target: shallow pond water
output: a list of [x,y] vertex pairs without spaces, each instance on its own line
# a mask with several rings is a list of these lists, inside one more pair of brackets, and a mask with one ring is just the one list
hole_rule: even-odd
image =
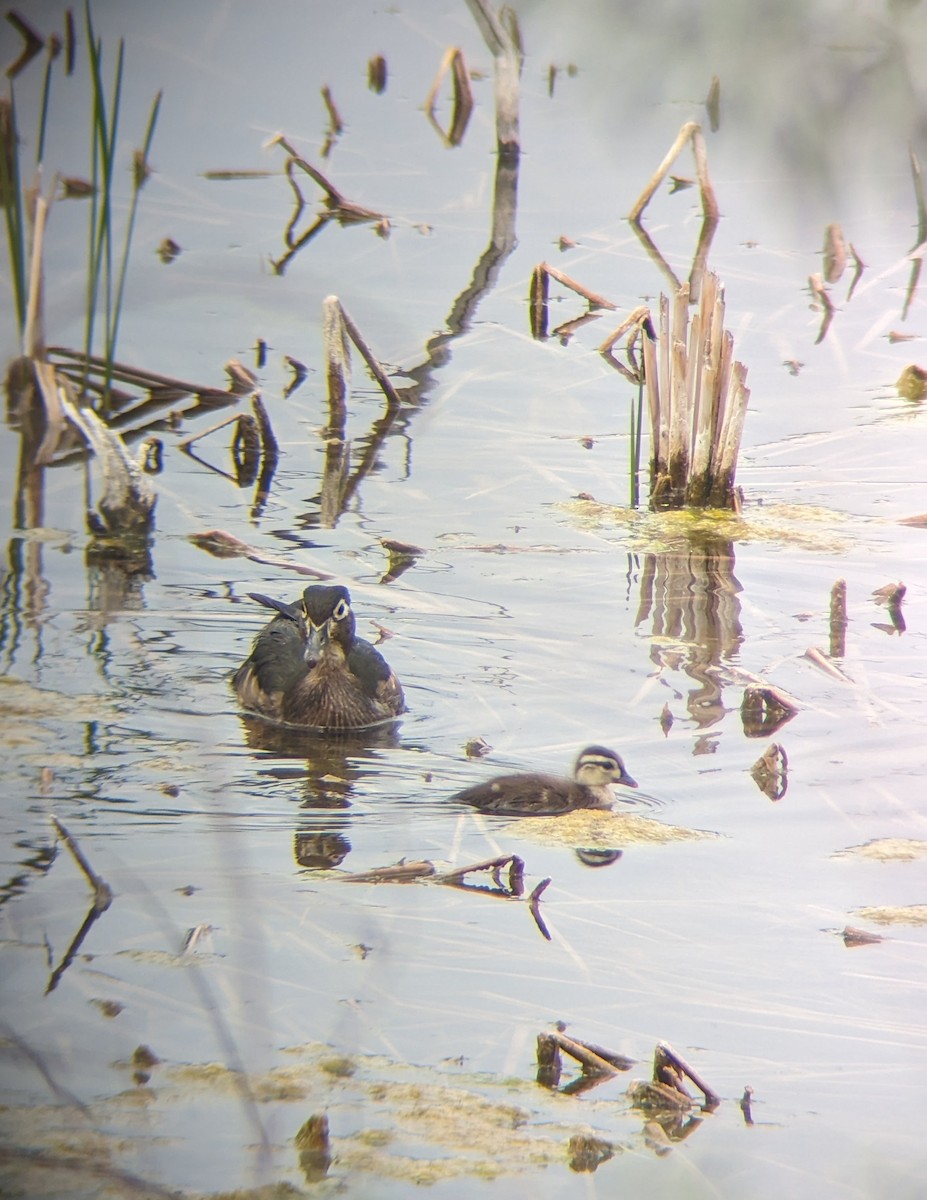
[[[118,358],[135,366],[221,390],[228,358],[256,369],[281,456],[268,489],[235,480],[229,428],[205,432],[248,400],[160,415],[164,451],[149,572],[131,576],[86,560],[84,467],[65,458],[23,484],[17,419],[0,439],[5,487],[0,699],[6,799],[2,814],[3,1190],[11,1195],[249,1194],[264,1186],[367,1197],[483,1195],[493,1184],[535,1195],[915,1197],[923,1191],[924,922],[927,533],[901,521],[927,511],[923,408],[893,386],[908,363],[925,365],[923,285],[911,287],[917,213],[908,144],[924,158],[926,14],[921,4],[782,6],[766,28],[753,7],[607,4],[517,3],[524,52],[518,168],[496,170],[491,59],[467,5],[95,5],[107,53],[126,37],[125,165],[157,88],[165,93],[137,226]],[[636,395],[595,350],[626,312],[668,288],[667,277],[623,219],[685,120],[702,120],[722,216],[708,260],[726,287],[729,324],[752,391],[738,478],[745,492],[742,519],[654,518],[628,508],[629,411]],[[402,679],[410,711],[395,729],[339,741],[271,731],[238,712],[228,681],[265,617],[248,592],[292,600],[308,581],[296,568],[324,571],[350,586],[361,634],[391,633],[381,647]],[[483,817],[448,802],[452,792],[502,770],[568,771],[579,747],[594,741],[617,747],[641,788],[618,798],[614,819],[583,828]],[[348,415],[353,490],[334,521],[323,510],[327,412],[320,314],[336,293],[404,394],[401,412],[384,433],[382,396],[356,361]],[[293,208],[278,131],[355,202],[389,215],[389,230],[330,222],[278,276],[273,270]],[[60,200],[52,209],[46,268],[47,338],[56,346],[82,343],[84,207]],[[431,883],[345,883],[345,873],[427,858],[443,870],[511,853],[522,857],[549,941],[522,899]],[[722,1098],[717,1110],[665,1129],[628,1104],[628,1080],[648,1078],[656,1042],[668,1041]],[[638,1060],[631,1070],[580,1094],[536,1085],[535,1039],[560,1021],[570,1034]],[[526,307],[531,269],[547,259],[618,306],[575,331],[533,340]],[[460,46],[474,75],[475,110],[460,146],[445,146],[422,107],[447,47]],[[670,269],[685,279],[701,226],[697,190],[662,187],[644,221]],[[55,78],[48,159],[66,176],[87,173],[84,46],[74,79]],[[808,289],[828,222],[839,222],[867,268],[849,297],[849,273],[831,289],[837,311],[825,337]],[[761,737],[741,712],[745,687],[760,680],[797,698],[796,717]],[[49,821],[67,827],[115,899],[86,929],[89,889]],[[760,791],[750,771],[773,740],[788,751],[788,790],[776,801]],[[806,651],[831,651],[830,594],[836,579],[847,580],[848,630],[833,672]],[[308,1117],[327,1113],[333,1158],[326,1172],[293,1141]],[[33,152],[39,91],[35,65],[15,86],[25,149]],[[217,557],[195,539],[218,528],[248,544],[251,556]],[[569,1147],[585,1132],[610,1145],[594,1174]],[[709,135],[703,100],[713,74],[722,80],[722,127]],[[580,297],[554,287],[551,325],[583,315]],[[908,585],[899,622],[871,592],[899,579]],[[62,27],[62,6],[35,2],[27,14],[43,34]],[[325,158],[327,83],[345,123]],[[368,60],[387,59],[386,91],[367,87]],[[622,850],[611,865],[588,866],[588,848]],[[205,172],[258,170],[268,177],[218,181]],[[389,553],[390,540],[421,548],[410,564]],[[18,351],[12,313],[1,332],[8,358]],[[182,250],[168,265],[154,251],[168,235]],[[885,938],[848,946],[847,925]],[[310,368],[296,389],[286,354]],[[466,743],[481,736],[492,749],[468,759]],[[307,228],[320,197],[306,185]],[[126,426],[132,446],[151,414]],[[20,48],[5,28],[4,62]],[[751,1125],[739,1103],[752,1087]]]

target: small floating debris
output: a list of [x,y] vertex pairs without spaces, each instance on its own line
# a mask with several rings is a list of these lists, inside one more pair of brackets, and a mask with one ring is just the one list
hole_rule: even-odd
[[882,935],[876,934],[854,927],[846,926],[840,935],[848,948],[852,948],[881,943],[886,939]]
[[386,59],[383,55],[377,55],[368,60],[368,88],[377,94],[381,94],[387,89],[388,71]]
[[182,247],[170,237],[165,237],[158,245],[156,252],[162,263],[168,265],[172,263],[178,258],[182,251]]
[[[525,897],[524,862],[518,855],[510,854],[496,857],[445,872],[439,873],[432,862],[425,860],[406,863],[403,859],[397,864],[339,876],[344,882],[359,883],[408,883],[426,881],[504,899],[526,902],[539,931],[547,941],[552,939],[540,912],[540,898],[551,882],[551,878],[545,878]],[[471,877],[489,873],[489,883]]]
[[748,686],[745,690],[741,708],[741,717],[746,737],[765,737],[775,732],[795,716],[800,709],[799,703],[782,689],[766,684]]
[[927,370],[915,364],[910,364],[904,368],[896,383],[896,388],[900,396],[905,399],[914,402],[923,400],[927,394]]
[[491,753],[493,747],[481,734],[468,739],[464,746],[465,755],[469,758],[481,758]]
[[709,120],[711,132],[718,132],[721,123],[720,112],[721,91],[720,78],[715,74],[711,80],[705,103],[706,110]]
[[788,788],[788,761],[785,749],[778,743],[772,743],[751,768],[751,774],[761,791],[773,801],[777,801],[783,798]]
[[298,1154],[299,1163],[308,1184],[314,1184],[325,1178],[332,1161],[328,1116],[324,1113],[311,1115],[299,1129],[294,1138],[294,1144]]

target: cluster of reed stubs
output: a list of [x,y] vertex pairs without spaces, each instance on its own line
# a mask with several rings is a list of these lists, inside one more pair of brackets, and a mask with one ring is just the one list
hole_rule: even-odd
[[703,279],[699,309],[689,318],[689,283],[683,283],[676,293],[670,312],[670,300],[661,294],[655,338],[643,336],[644,382],[650,418],[651,440],[651,506],[655,508],[710,507],[740,510],[739,493],[735,486],[736,465],[749,396],[744,365],[733,359],[733,335],[724,328],[724,294],[715,275],[708,272]]

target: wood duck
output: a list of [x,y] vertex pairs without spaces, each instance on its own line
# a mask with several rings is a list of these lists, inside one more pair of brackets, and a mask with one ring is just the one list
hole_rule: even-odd
[[553,815],[585,808],[609,808],[615,797],[611,789],[612,783],[634,788],[638,785],[627,772],[620,756],[614,751],[598,745],[591,745],[581,751],[576,761],[572,779],[538,773],[527,773],[501,776],[476,785],[456,794],[455,799],[485,811],[507,815]]
[[250,656],[236,672],[232,682],[242,705],[273,720],[306,727],[341,730],[363,729],[392,720],[406,710],[401,684],[383,657],[369,642],[355,635],[355,620],[347,588],[334,585],[307,586],[301,600],[287,604],[253,592],[248,595],[277,614],[256,636]]

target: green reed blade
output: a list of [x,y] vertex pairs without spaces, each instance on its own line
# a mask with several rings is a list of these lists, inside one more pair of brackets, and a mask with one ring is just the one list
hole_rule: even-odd
[[2,101],[3,111],[0,115],[0,193],[2,197],[7,236],[9,262],[19,331],[21,336],[25,328],[27,296],[27,243],[19,165],[19,142],[15,103],[11,85],[9,101]]
[[128,263],[141,190],[145,183],[148,158],[157,122],[163,93],[159,91],[154,100],[150,114],[141,153],[141,165],[135,169],[134,184],[119,271],[112,325],[107,345],[106,360],[105,390],[108,394],[123,302]]

